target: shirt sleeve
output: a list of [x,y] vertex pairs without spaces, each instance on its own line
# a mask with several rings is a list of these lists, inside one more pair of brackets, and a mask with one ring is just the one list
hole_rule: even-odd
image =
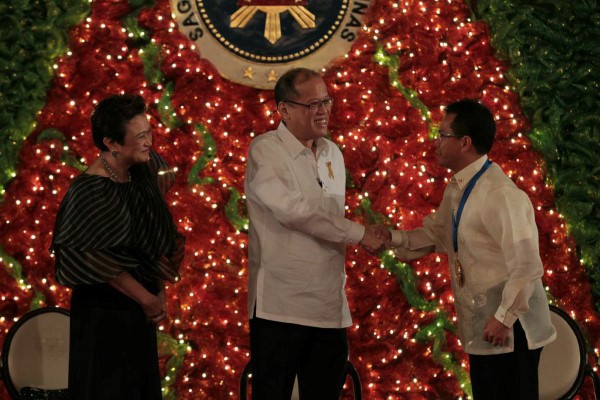
[[156,180],[160,192],[164,195],[171,187],[175,183],[176,179],[176,175],[174,171],[168,164],[159,154],[152,150],[150,150],[150,158],[148,164],[150,171],[152,175]]
[[391,243],[396,258],[405,261],[410,261],[422,257],[435,251],[435,247],[434,243],[427,235],[422,228],[410,231],[395,230],[391,232],[392,236]]
[[504,259],[508,278],[503,290],[501,303],[494,316],[506,326],[511,327],[518,318],[529,309],[529,301],[535,289],[535,282],[543,276],[543,268],[539,252],[538,235],[533,208],[529,199],[525,193],[517,188],[513,188],[504,186],[488,194],[494,200],[486,203],[494,206],[486,214],[486,226],[490,234],[500,246]]
[[279,155],[282,150],[267,140],[262,140],[253,143],[250,147],[246,183],[249,200],[254,200],[268,208],[278,222],[290,229],[302,232],[308,235],[332,242],[357,243],[361,241],[364,234],[364,227],[342,216],[330,213],[323,209],[318,202],[307,200],[300,189],[295,186],[292,174]]
[[411,260],[422,257],[431,253],[444,251],[442,242],[445,226],[442,220],[443,211],[447,208],[447,199],[444,199],[437,211],[425,217],[423,223],[423,227],[414,230],[406,231],[392,231],[391,247],[393,247],[397,258],[404,260]]

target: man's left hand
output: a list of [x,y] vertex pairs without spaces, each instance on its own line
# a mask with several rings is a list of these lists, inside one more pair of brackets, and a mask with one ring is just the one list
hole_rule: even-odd
[[503,346],[507,344],[507,338],[510,331],[510,327],[507,327],[495,318],[496,317],[490,316],[487,320],[484,328],[483,339],[484,340],[496,346]]

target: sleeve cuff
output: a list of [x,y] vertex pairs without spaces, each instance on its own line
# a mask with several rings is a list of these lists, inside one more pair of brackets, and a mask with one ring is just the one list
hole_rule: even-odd
[[350,221],[351,223],[348,233],[347,243],[352,244],[356,244],[360,242],[363,238],[365,233],[365,228],[363,225]]
[[494,317],[503,324],[508,327],[511,328],[518,318],[515,314],[509,311],[503,307],[499,307]]
[[391,247],[404,247],[407,243],[407,236],[405,232],[406,231],[398,230],[392,230],[391,233]]

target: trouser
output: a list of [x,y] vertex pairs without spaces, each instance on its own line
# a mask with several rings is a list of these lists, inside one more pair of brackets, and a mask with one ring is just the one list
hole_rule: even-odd
[[538,367],[542,348],[532,350],[528,349],[526,337],[519,320],[513,325],[514,333],[514,352],[496,355],[469,355],[470,365],[470,373],[474,400],[535,400],[539,399],[538,374]]
[[251,357],[252,369],[252,400],[290,400],[295,380],[297,374],[300,399],[321,400],[339,400],[346,375],[346,363],[348,359],[348,346],[346,329],[319,328],[267,320],[255,317],[250,320]]

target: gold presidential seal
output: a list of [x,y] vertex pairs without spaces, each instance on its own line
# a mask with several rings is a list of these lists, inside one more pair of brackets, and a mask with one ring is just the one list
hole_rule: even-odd
[[240,84],[265,89],[272,89],[279,76],[291,67],[300,66],[317,70],[325,66],[334,59],[346,55],[358,35],[371,0],[360,1],[352,0],[311,1],[305,0],[242,0],[238,1],[212,0],[171,0],[171,6],[180,30],[193,42],[200,55],[212,62],[224,77]]

